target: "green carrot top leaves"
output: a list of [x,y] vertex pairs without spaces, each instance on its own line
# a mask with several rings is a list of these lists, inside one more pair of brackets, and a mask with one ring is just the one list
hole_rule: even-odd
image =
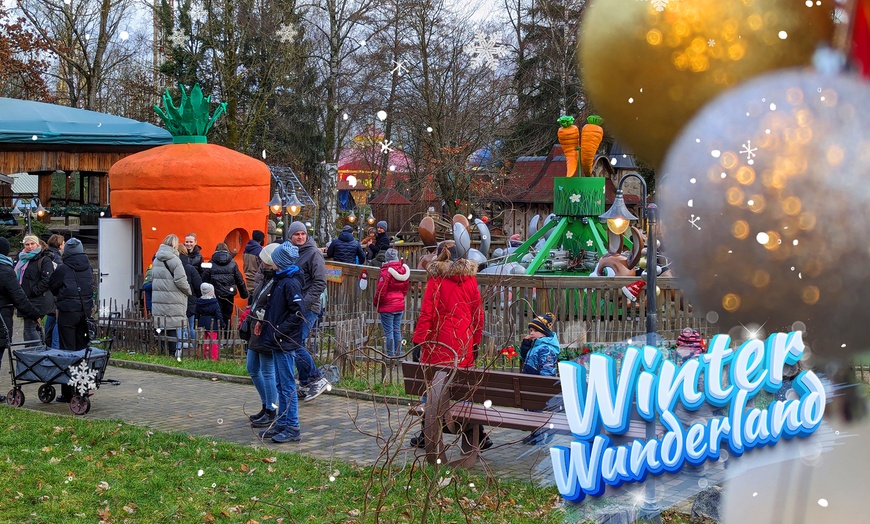
[[183,85],[179,85],[182,96],[177,108],[167,88],[162,98],[165,111],[155,104],[154,110],[162,119],[166,128],[173,136],[173,143],[205,143],[207,134],[215,122],[226,110],[226,102],[219,104],[215,110],[213,115],[209,117],[210,103],[211,96],[204,96],[198,83],[191,90],[189,94]]
[[575,120],[573,116],[566,115],[561,117],[557,120],[557,122],[560,126],[565,128],[569,127],[573,125]]

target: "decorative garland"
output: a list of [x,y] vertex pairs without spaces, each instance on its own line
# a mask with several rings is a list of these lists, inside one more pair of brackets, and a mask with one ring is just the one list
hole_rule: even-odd
[[[92,205],[70,206],[64,206],[60,205],[56,206],[52,206],[45,208],[46,213],[53,216],[79,215],[88,214],[98,214],[107,210],[107,207],[90,204]],[[0,206],[0,213],[5,214],[11,214],[15,209],[11,207]],[[32,216],[37,216],[34,209]],[[22,212],[22,218],[27,214]]]

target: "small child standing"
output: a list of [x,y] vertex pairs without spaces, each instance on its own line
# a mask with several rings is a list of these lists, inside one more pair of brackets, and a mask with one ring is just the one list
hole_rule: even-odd
[[384,266],[382,266],[373,302],[379,314],[384,333],[384,347],[386,356],[390,358],[398,357],[402,349],[401,323],[405,306],[405,297],[409,289],[410,268],[404,262],[400,260],[396,249],[391,248],[386,250]]
[[556,376],[557,370],[558,357],[560,350],[560,345],[557,335],[551,330],[554,319],[553,313],[546,313],[540,316],[536,315],[528,325],[529,334],[524,337],[520,347],[520,354],[522,365],[522,373],[546,376]]
[[204,341],[203,346],[204,358],[210,358],[217,361],[219,357],[219,347],[217,343],[218,336],[217,332],[222,322],[222,314],[221,309],[215,294],[214,286],[209,283],[202,283],[200,288],[202,296],[198,299],[196,303],[195,315],[198,326],[204,329]]

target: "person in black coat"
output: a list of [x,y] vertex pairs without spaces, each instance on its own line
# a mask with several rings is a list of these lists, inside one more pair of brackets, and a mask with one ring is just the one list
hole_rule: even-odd
[[[49,290],[49,280],[54,271],[55,266],[51,252],[33,235],[26,235],[25,240],[25,250],[19,254],[20,260],[15,270],[20,271],[20,282],[26,296],[42,316],[55,312],[54,298]],[[24,324],[24,341],[35,341],[30,345],[40,345],[44,342],[37,321],[25,319]]]
[[[64,245],[63,264],[57,267],[50,280],[49,287],[56,299],[59,342],[60,349],[74,351],[88,348],[89,337],[87,320],[93,311],[94,304],[93,300],[94,288],[93,270],[83,248],[81,241],[72,236]],[[61,394],[55,401],[60,402],[69,402],[73,394],[73,388],[68,385],[62,385]]]
[[248,295],[244,278],[241,273],[237,264],[225,243],[219,243],[216,247],[210,263],[203,265],[203,282],[212,284],[215,289],[215,294],[221,307],[222,315],[222,328],[227,329],[233,311],[235,295],[239,294],[243,299],[247,299]]
[[382,220],[376,224],[377,230],[377,234],[374,242],[369,245],[370,255],[373,265],[380,266],[385,262],[385,256],[386,252],[390,247],[390,238],[386,231],[388,226],[387,222]]
[[[9,258],[10,244],[6,238],[0,237],[0,316],[3,324],[0,328],[0,364],[2,364],[5,350],[11,342],[12,334],[14,308],[18,309],[19,313],[27,319],[37,320],[40,316],[39,312],[27,298],[15,275],[13,261]],[[0,393],[0,402],[5,402],[5,397]]]
[[209,342],[218,340],[217,332],[222,324],[222,314],[220,306],[214,294],[214,287],[210,284],[202,282],[200,291],[201,297],[196,302],[196,319],[200,328],[204,329],[203,344],[204,357],[214,360],[218,360],[219,356],[219,345],[215,342]]
[[203,257],[201,253],[201,247],[197,243],[197,237],[195,233],[188,233],[185,237],[184,244],[191,264],[202,276],[203,268],[202,266],[203,262]]
[[191,264],[187,251],[186,246],[179,245],[179,258],[183,265],[190,288],[192,292],[187,298],[187,307],[186,314],[188,318],[188,343],[193,343],[196,337],[195,324],[195,313],[197,300],[201,295],[201,289],[202,279],[196,268]]
[[330,244],[327,250],[326,258],[331,258],[338,262],[357,264],[364,264],[365,260],[365,254],[359,242],[353,237],[352,226],[344,226],[341,234],[334,240]]

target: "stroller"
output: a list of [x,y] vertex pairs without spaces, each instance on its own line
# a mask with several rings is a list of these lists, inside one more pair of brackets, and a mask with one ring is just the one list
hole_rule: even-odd
[[[21,386],[29,384],[42,383],[37,392],[37,398],[44,403],[51,403],[56,397],[55,384],[68,385],[72,387],[74,392],[69,405],[71,412],[76,415],[83,415],[89,412],[91,405],[90,396],[102,383],[121,384],[113,380],[104,380],[104,375],[109,359],[113,338],[96,339],[95,325],[89,322],[89,343],[87,348],[75,351],[53,349],[45,346],[40,339],[40,345],[33,346],[34,341],[11,343],[11,333],[0,315],[0,326],[5,332],[13,387],[6,396],[7,405],[19,407],[25,403],[25,396]],[[93,347],[91,343],[103,348]]]

